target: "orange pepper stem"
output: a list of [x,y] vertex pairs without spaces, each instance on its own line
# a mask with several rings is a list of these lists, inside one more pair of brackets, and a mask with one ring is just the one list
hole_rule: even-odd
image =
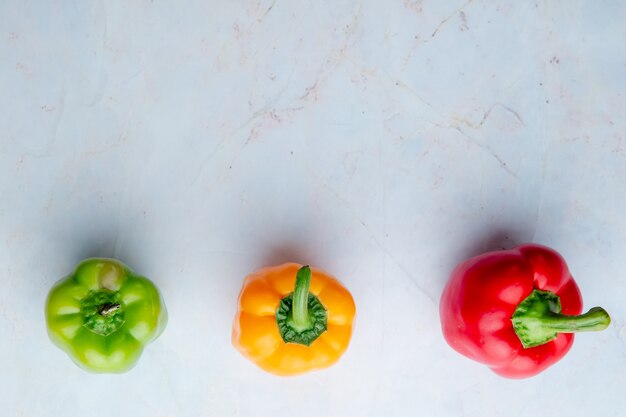
[[279,332],[285,343],[295,343],[310,346],[321,334],[327,330],[327,311],[315,294],[310,294],[310,286],[312,275],[311,269],[307,266],[303,266],[298,271],[296,276],[294,292],[283,298],[280,302],[275,315]]
[[304,266],[299,269],[297,274],[293,296],[292,319],[289,325],[295,330],[299,332],[310,329],[312,326],[312,321],[308,309],[309,290],[311,279],[311,270],[309,266]]

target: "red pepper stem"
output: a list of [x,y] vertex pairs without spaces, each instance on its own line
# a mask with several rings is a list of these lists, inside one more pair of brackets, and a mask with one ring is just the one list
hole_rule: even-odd
[[295,330],[300,332],[311,328],[312,323],[308,309],[309,292],[311,277],[311,270],[309,266],[304,266],[299,269],[297,274],[293,296],[292,316],[291,327]]
[[584,314],[573,316],[561,314],[561,307],[560,298],[555,294],[548,291],[534,290],[531,294],[518,305],[511,319],[514,330],[525,348],[538,346],[555,339],[559,333],[567,333],[597,331],[605,330],[611,322],[609,314],[601,307],[594,307]]
[[543,326],[556,331],[566,333],[577,332],[600,331],[606,329],[610,323],[610,317],[606,311],[600,307],[594,307],[587,312],[587,313],[575,316],[569,316],[561,314],[555,314],[547,315],[543,321]]

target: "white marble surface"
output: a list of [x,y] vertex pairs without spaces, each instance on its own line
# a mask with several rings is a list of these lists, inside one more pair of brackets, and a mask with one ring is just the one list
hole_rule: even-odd
[[[0,409],[2,416],[419,416],[622,416],[626,405],[626,255],[626,47],[626,3],[619,1],[252,1],[48,1],[3,0],[0,5]],[[526,381],[506,381],[450,350],[440,335],[437,302],[450,269],[461,260],[484,250],[529,241],[550,245],[565,255],[589,306],[601,304],[613,315],[613,325],[603,333],[579,336],[570,354],[547,372]],[[353,292],[359,313],[351,346],[339,364],[326,371],[285,379],[262,373],[244,359],[230,345],[231,321],[243,276],[258,267],[288,260],[307,262],[332,272]],[[136,369],[122,376],[92,375],[81,371],[47,339],[42,308],[49,287],[85,256],[116,256],[159,284],[171,317],[163,336],[147,348]]]

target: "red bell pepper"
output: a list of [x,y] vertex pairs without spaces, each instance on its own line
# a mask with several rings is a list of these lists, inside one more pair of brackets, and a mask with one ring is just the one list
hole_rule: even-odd
[[523,378],[535,375],[559,361],[571,348],[574,338],[573,332],[604,330],[610,323],[610,317],[604,309],[596,307],[581,315],[582,299],[578,287],[573,279],[563,258],[555,251],[546,247],[528,244],[514,249],[487,253],[465,261],[454,270],[443,292],[440,305],[440,316],[444,336],[449,345],[458,352],[491,368],[496,373],[507,378]]

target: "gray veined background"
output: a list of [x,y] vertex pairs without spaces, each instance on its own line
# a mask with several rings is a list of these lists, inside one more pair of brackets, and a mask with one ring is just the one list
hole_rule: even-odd
[[[0,409],[3,416],[272,416],[288,414],[303,416],[620,416],[625,406],[626,187],[626,24],[626,3],[618,1],[180,1],[4,1],[0,5]],[[550,245],[564,255],[583,292],[586,307],[602,304],[613,316],[613,324],[605,333],[580,335],[568,357],[535,379],[506,381],[449,349],[440,334],[437,301],[451,268],[467,256],[528,241]],[[354,339],[342,360],[330,370],[282,380],[259,371],[229,345],[236,298],[245,275],[259,267],[289,260],[311,263],[336,275],[353,293],[358,309]],[[133,372],[115,376],[86,374],[47,340],[42,308],[48,289],[84,256],[116,256],[159,285],[171,316],[167,330],[146,351]]]

